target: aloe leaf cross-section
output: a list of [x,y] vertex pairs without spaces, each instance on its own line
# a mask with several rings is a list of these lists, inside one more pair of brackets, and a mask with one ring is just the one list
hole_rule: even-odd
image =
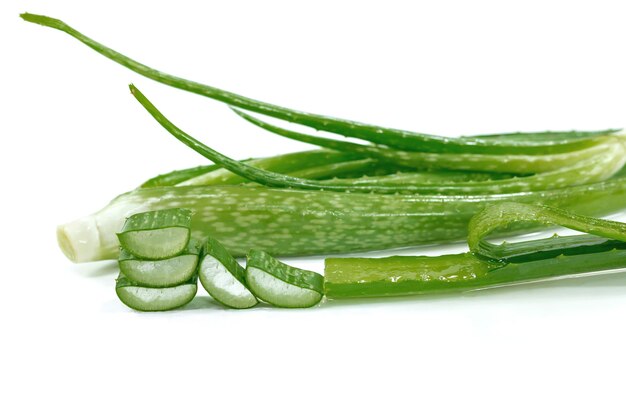
[[190,239],[191,211],[183,208],[175,208],[138,213],[131,216],[126,220],[121,232],[117,234],[121,246],[131,254],[139,258],[148,259],[163,259],[178,255],[186,249]]
[[124,304],[133,309],[141,311],[163,311],[170,310],[181,307],[190,302],[195,296],[197,292],[197,276],[182,284],[170,287],[158,288],[145,287],[131,281],[121,273],[116,282],[116,293],[118,297]]
[[165,259],[141,259],[134,256],[124,249],[120,249],[119,265],[121,272],[132,281],[150,287],[167,287],[181,284],[189,280],[195,273],[198,265],[199,255],[201,245],[198,241],[191,239],[186,250],[181,254]]
[[255,306],[258,302],[256,298],[248,288],[245,282],[245,269],[239,265],[234,257],[216,240],[210,237],[208,237],[202,251],[202,259],[200,263],[198,274],[202,285],[206,290],[215,300],[228,307],[240,309],[249,308]]
[[246,280],[253,293],[261,300],[278,307],[298,308],[314,306],[321,301],[323,294],[323,277],[317,273],[296,268],[282,263],[265,252],[253,249],[247,255]]

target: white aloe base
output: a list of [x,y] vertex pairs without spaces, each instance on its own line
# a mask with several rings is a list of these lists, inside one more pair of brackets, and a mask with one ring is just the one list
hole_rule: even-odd
[[236,308],[248,308],[252,307],[258,303],[256,297],[232,274],[228,271],[220,261],[209,255],[206,255],[201,263],[199,270],[199,277],[203,286],[211,296],[219,302],[229,307]]
[[160,311],[169,310],[183,306],[193,299],[197,291],[197,284],[186,284],[168,288],[150,288],[135,286],[126,286],[116,288],[116,292],[120,300],[129,307],[137,310],[146,311]]
[[198,256],[194,254],[186,254],[163,260],[142,260],[132,259],[120,260],[119,265],[123,274],[133,281],[146,286],[155,287],[167,287],[181,284],[189,280],[194,273],[198,262]]
[[290,284],[262,270],[249,266],[246,270],[248,284],[255,295],[262,300],[279,307],[310,307],[318,303],[321,299],[322,295],[315,291]]

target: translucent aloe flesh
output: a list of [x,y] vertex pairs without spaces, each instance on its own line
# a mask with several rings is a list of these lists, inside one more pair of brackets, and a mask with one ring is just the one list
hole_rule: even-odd
[[253,293],[260,299],[277,307],[294,308],[301,308],[314,306],[320,302],[323,296],[323,277],[317,273],[296,268],[282,263],[265,252],[252,249],[247,255],[246,274],[246,280]]
[[125,222],[121,230],[117,235],[121,246],[135,257],[143,259],[163,259],[178,255],[188,247],[190,236],[191,211],[183,208],[172,208],[168,209],[137,213],[130,216]]
[[[473,252],[433,257],[421,256],[400,256],[385,258],[328,258],[325,264],[325,293],[330,298],[391,296],[459,292],[521,283],[607,270],[626,268],[626,224],[589,217],[550,207],[512,203],[501,203],[489,207],[477,214],[471,222],[469,244]],[[484,237],[495,230],[521,222],[528,222],[563,226],[587,233],[579,236],[556,237],[525,242],[494,245],[484,241]]]
[[533,154],[560,153],[583,148],[594,142],[599,138],[615,132],[611,130],[592,132],[549,132],[525,134],[521,133],[452,138],[378,126],[303,112],[266,103],[203,84],[164,73],[140,63],[89,38],[60,20],[45,16],[26,13],[20,15],[24,20],[57,29],[70,35],[99,53],[120,64],[142,75],[162,83],[211,98],[235,107],[248,110],[317,129],[342,135],[357,138],[403,150],[426,152],[493,154]]
[[217,301],[229,307],[240,309],[249,308],[255,306],[258,302],[256,298],[250,291],[247,286],[245,279],[245,271],[218,241],[208,236],[202,252],[202,260],[200,264],[198,274],[202,285],[211,296]]
[[166,259],[154,260],[139,259],[134,256],[124,249],[120,249],[120,256],[118,262],[121,271],[127,278],[136,283],[144,286],[153,287],[167,287],[181,284],[187,281],[195,274],[198,264],[200,248],[200,243],[194,240],[190,240],[187,249],[181,254]]
[[183,306],[191,301],[195,296],[197,292],[197,278],[195,277],[184,283],[179,285],[165,288],[154,288],[142,286],[129,280],[121,273],[116,282],[116,292],[118,297],[124,304],[133,309],[141,311],[163,311],[175,309]]

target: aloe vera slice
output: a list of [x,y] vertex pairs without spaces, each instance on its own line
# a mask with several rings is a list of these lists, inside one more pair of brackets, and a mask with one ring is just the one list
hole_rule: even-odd
[[178,308],[190,302],[195,296],[197,292],[197,277],[195,276],[183,284],[175,286],[163,288],[155,288],[142,286],[136,283],[131,281],[121,273],[120,273],[116,282],[116,292],[118,297],[124,304],[133,309],[141,311],[164,311]]
[[217,301],[229,307],[240,309],[249,308],[255,306],[258,302],[256,298],[247,287],[245,283],[245,271],[220,243],[212,238],[208,238],[202,251],[203,255],[199,268],[199,276],[201,284],[212,297]]
[[191,211],[187,209],[177,208],[138,213],[128,218],[118,236],[121,246],[135,257],[146,259],[164,259],[178,255],[187,248],[190,237]]
[[313,306],[319,303],[323,295],[323,277],[317,273],[292,267],[277,260],[264,251],[252,250],[247,254],[246,280],[252,292],[260,299],[277,307],[300,308]]
[[168,287],[181,284],[189,280],[195,274],[198,263],[201,245],[198,241],[191,239],[187,248],[182,254],[170,258],[157,260],[148,260],[140,259],[134,256],[126,250],[122,248],[120,252],[119,265],[121,272],[132,281],[144,286],[151,287]]

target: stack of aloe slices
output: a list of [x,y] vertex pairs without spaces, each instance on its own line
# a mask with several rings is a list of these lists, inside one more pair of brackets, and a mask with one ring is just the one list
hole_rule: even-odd
[[[136,214],[127,220],[119,238],[123,247],[120,259],[120,274],[116,287],[119,298],[129,307],[144,311],[170,310],[182,306],[192,300],[196,293],[198,275],[203,286],[214,299],[227,307],[238,309],[254,307],[260,300],[277,307],[294,308],[312,307],[320,302],[324,296],[333,299],[357,297],[376,297],[461,292],[522,283],[591,272],[626,269],[626,224],[583,216],[551,207],[513,203],[503,203],[491,206],[477,214],[470,223],[469,240],[470,252],[432,257],[412,256],[381,258],[328,258],[325,262],[325,276],[286,265],[264,251],[252,250],[248,253],[245,270],[217,240],[210,238],[201,246],[190,238],[191,211],[184,209],[174,209]],[[586,234],[495,245],[484,239],[494,231],[518,222],[529,222],[567,227]]]
[[323,297],[323,277],[313,272],[301,270],[284,264],[262,251],[250,251],[246,269],[240,266],[234,257],[215,239],[209,237],[203,245],[191,238],[191,210],[176,208],[156,211],[138,213],[128,218],[118,237],[121,247],[119,261],[120,272],[116,286],[116,292],[121,301],[131,308],[142,311],[161,311],[175,309],[188,303],[196,296],[198,276],[202,285],[215,300],[227,307],[239,309],[249,308],[258,304],[257,298],[278,307],[310,307],[318,303]]
[[162,311],[181,307],[193,299],[197,291],[197,277],[196,273],[200,250],[200,244],[191,238],[190,226],[191,222],[191,210],[177,208],[166,210],[138,213],[128,218],[118,237],[121,247],[119,260],[120,272],[116,285],[116,293],[122,302],[133,309],[144,311]]

